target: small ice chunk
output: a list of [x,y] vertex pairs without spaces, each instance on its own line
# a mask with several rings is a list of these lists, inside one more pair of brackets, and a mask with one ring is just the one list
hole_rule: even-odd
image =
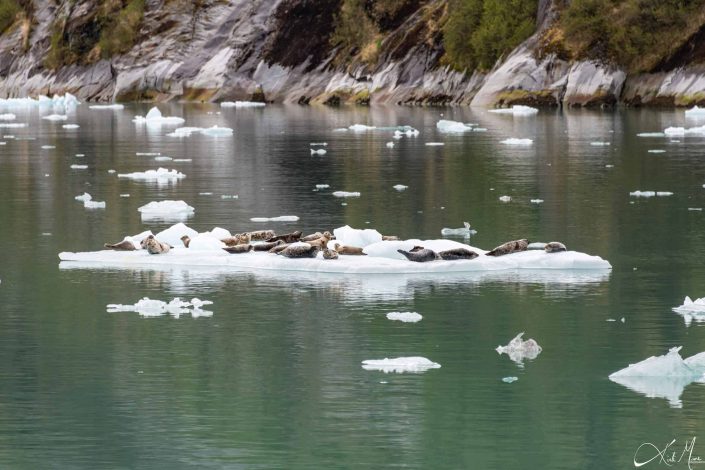
[[646,152],[656,154],[662,153],[665,153],[666,151],[667,150],[659,149],[651,149]]
[[200,192],[199,195],[202,196],[209,196],[213,195],[213,192]]
[[409,323],[415,323],[420,321],[423,317],[419,313],[415,312],[390,312],[385,316],[390,320],[399,321]]
[[656,196],[670,196],[674,194],[673,192],[665,191],[657,191],[656,194]]
[[[23,128],[27,126],[27,124],[25,123],[0,123],[0,128]],[[5,136],[5,138],[14,138],[14,136]]]
[[515,105],[510,108],[502,108],[489,110],[490,113],[503,114],[510,114],[514,116],[530,116],[534,115],[538,113],[538,109],[532,107],[521,105]]
[[84,201],[84,208],[91,209],[102,209],[106,208],[106,203],[103,201],[95,201],[89,200],[91,201]]
[[408,187],[408,186],[400,184],[396,184],[398,185],[394,185],[393,188],[398,191],[403,191],[407,189]]
[[52,121],[64,121],[68,119],[68,115],[50,114],[52,115],[43,116],[42,119]]
[[158,220],[184,220],[193,215],[195,210],[193,207],[181,200],[177,201],[173,200],[165,200],[163,201],[153,201],[145,205],[138,208],[139,211],[143,220],[157,219]]
[[442,146],[446,145],[442,142],[428,142],[424,144],[427,146]]
[[42,145],[41,148],[45,150],[53,149],[57,148],[55,146],[51,145]]
[[241,101],[237,101],[233,102],[229,101],[225,101],[220,103],[221,108],[228,108],[232,107],[237,108],[246,108],[263,107],[267,104],[263,102]]
[[507,203],[511,201],[511,197],[506,195],[502,195],[504,196],[500,196],[499,199],[502,202]]
[[105,105],[93,105],[89,106],[89,109],[96,110],[120,110],[124,109],[124,105],[120,104],[107,104]]
[[497,346],[496,351],[500,354],[507,354],[511,360],[520,365],[522,364],[524,359],[533,360],[541,353],[542,349],[534,339],[522,340],[523,332],[521,332],[505,346]]
[[110,169],[106,171],[110,174],[112,174],[116,173],[116,170],[115,169]]
[[158,156],[153,158],[155,159],[153,160],[158,161],[171,161],[172,159],[172,157],[164,156]]
[[61,126],[63,127],[61,128],[68,129],[78,129],[80,126],[76,124],[66,124]]
[[637,136],[640,137],[665,137],[666,135],[665,133],[661,132],[648,132],[644,133],[638,133]]
[[362,361],[362,368],[366,370],[375,370],[387,373],[393,372],[396,373],[422,373],[432,369],[441,368],[440,364],[431,361],[424,357],[399,357],[391,359],[387,358],[379,360],[368,360]]
[[395,145],[394,142],[390,141],[386,143],[386,147],[389,148],[394,148]]
[[9,121],[14,120],[16,119],[16,115],[11,113],[7,113],[3,114],[0,114],[0,121]]
[[183,159],[173,159],[174,164],[175,163],[184,162],[191,162],[192,160],[191,158],[187,159],[181,158]]
[[225,195],[225,194],[220,196],[222,200],[223,199],[239,199],[239,195]]
[[264,217],[258,217],[250,218],[250,221],[255,222],[295,222],[299,220],[299,217],[294,215],[283,215],[285,216],[271,217],[270,218]]
[[532,139],[524,138],[509,138],[501,141],[499,142],[506,145],[523,146],[527,146],[532,145],[533,141]]
[[233,129],[225,127],[220,127],[216,125],[211,127],[201,130],[201,134],[214,137],[225,136],[229,136],[233,134]]
[[321,142],[315,143],[313,142],[308,145],[313,146],[326,146],[329,144],[326,142]]
[[705,322],[705,298],[699,298],[694,301],[688,296],[686,296],[682,305],[671,309],[675,312],[683,316],[686,326],[690,326],[693,321],[697,323]]
[[342,198],[356,197],[360,197],[362,193],[358,192],[357,192],[335,191],[331,194],[335,197]]
[[201,310],[201,306],[213,303],[209,301],[202,301],[195,297],[191,302],[183,301],[178,297],[173,299],[168,303],[163,301],[150,299],[145,297],[133,305],[113,304],[108,304],[106,308],[108,313],[127,312],[135,312],[144,317],[156,317],[168,314],[178,319],[182,314],[191,313],[193,318],[204,317],[211,317],[213,312]]
[[453,236],[453,235],[469,237],[469,236],[477,233],[476,230],[471,229],[471,225],[467,222],[464,222],[464,227],[458,228],[442,228],[441,233],[444,236]]
[[691,211],[701,211],[704,209],[702,208],[689,207],[688,210]]
[[134,123],[139,124],[156,125],[160,125],[164,124],[169,125],[181,124],[185,122],[184,118],[179,117],[171,116],[164,117],[161,112],[157,107],[152,107],[149,111],[146,116],[136,116],[133,120]]
[[611,144],[610,142],[598,141],[597,141],[590,142],[590,145],[593,146],[610,146]]
[[122,193],[118,195],[122,198],[126,198],[130,197],[130,194],[128,193]]
[[71,167],[69,168],[74,169],[87,169],[88,167],[87,165],[73,164],[69,166]]
[[639,190],[631,192],[630,191],[629,195],[635,197],[652,197],[656,195],[656,191],[644,191]]
[[328,152],[324,149],[310,149],[311,156],[312,155],[324,155]]
[[448,120],[439,120],[436,124],[437,130],[442,133],[461,133],[473,130],[472,126],[467,125],[461,122]]
[[664,135],[669,136],[685,136],[687,130],[683,127],[669,127],[664,130]]
[[518,380],[518,377],[514,376],[510,376],[502,378],[502,381],[506,383],[512,383]]
[[534,204],[540,204],[544,202],[544,200],[542,199],[531,199],[530,202]]
[[607,168],[612,168],[615,166],[612,164],[608,164],[604,166]]
[[92,200],[92,197],[89,193],[85,192],[83,194],[75,197],[76,200],[81,201],[83,202]]
[[85,156],[85,154],[75,154],[75,157],[80,158],[86,157]]
[[148,170],[144,172],[136,172],[125,174],[118,174],[118,178],[126,178],[138,181],[159,182],[157,183],[175,182],[186,177],[186,175],[176,170],[169,170],[164,168],[160,168],[156,170]]
[[374,126],[369,126],[361,124],[354,124],[350,126],[349,125],[348,129],[354,132],[364,132],[376,129],[376,127]]
[[317,184],[315,185],[317,189],[326,189],[330,187],[330,185],[328,184]]
[[136,152],[135,155],[138,156],[157,156],[162,154],[159,152]]

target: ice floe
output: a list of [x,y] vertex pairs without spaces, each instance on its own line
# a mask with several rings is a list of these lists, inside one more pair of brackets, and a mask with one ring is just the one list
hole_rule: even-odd
[[398,185],[394,185],[393,188],[398,191],[403,191],[409,188],[408,187],[408,186],[400,184],[396,184]]
[[173,299],[168,303],[163,301],[150,299],[147,296],[135,303],[130,305],[116,304],[108,304],[106,308],[108,313],[127,312],[135,312],[144,317],[156,317],[168,314],[177,318],[181,315],[189,313],[194,318],[212,316],[213,312],[200,309],[205,305],[210,305],[214,302],[195,298],[188,301],[183,301],[178,297]]
[[195,211],[193,207],[181,200],[177,201],[173,200],[166,200],[162,201],[153,201],[137,209],[141,214],[142,220],[182,221],[193,215]]
[[631,364],[627,367],[609,375],[609,379],[634,391],[650,398],[666,398],[672,407],[682,408],[682,403],[680,398],[685,387],[694,382],[703,382],[705,370],[705,352],[683,359],[680,354],[681,347],[675,347],[670,349],[668,353],[661,356],[652,356],[635,364]]
[[477,231],[471,229],[471,225],[467,222],[463,222],[464,227],[458,228],[442,228],[441,233],[444,236],[462,236],[469,237],[469,236],[477,233]]
[[496,351],[500,354],[507,354],[512,361],[522,366],[524,359],[533,360],[541,353],[542,349],[534,339],[522,340],[524,332],[521,332],[505,346],[497,346]]
[[683,316],[686,326],[690,326],[693,321],[697,323],[705,322],[705,298],[699,298],[693,301],[690,297],[686,296],[682,305],[671,309],[675,312]]
[[164,183],[175,182],[186,177],[186,175],[176,170],[170,170],[163,168],[159,168],[156,170],[148,170],[144,172],[136,172],[124,174],[118,174],[118,178],[126,178],[138,181],[142,181]]
[[42,119],[50,121],[64,121],[68,119],[68,115],[50,114],[52,115],[43,116]]
[[105,105],[91,105],[90,104],[89,109],[96,110],[120,110],[124,109],[124,105],[120,104],[107,104]]
[[524,138],[509,138],[501,141],[499,142],[506,145],[521,146],[528,146],[533,144],[533,140],[532,139]]
[[467,125],[461,122],[448,120],[439,120],[436,124],[437,130],[442,133],[461,133],[474,130],[471,125]]
[[432,369],[441,368],[440,364],[431,361],[424,357],[400,357],[396,358],[387,358],[379,360],[368,360],[362,361],[362,368],[366,370],[374,370],[381,371],[385,373],[422,373]]
[[221,108],[228,108],[232,107],[239,108],[244,108],[263,107],[267,104],[263,102],[241,101],[237,101],[233,102],[229,101],[225,101],[220,103]]
[[164,124],[167,125],[176,125],[184,123],[186,121],[183,118],[174,116],[163,116],[160,110],[156,107],[152,107],[149,111],[146,116],[135,116],[133,122],[137,124],[158,125]]
[[264,217],[258,217],[250,218],[250,221],[255,222],[294,222],[299,220],[299,217],[294,215],[283,215],[285,216],[271,217],[270,218]]
[[521,105],[515,105],[510,108],[502,108],[489,110],[490,113],[503,114],[510,114],[514,116],[529,116],[534,115],[538,113],[538,109],[532,107]]
[[499,201],[506,203],[511,201],[512,199],[511,197],[507,195],[503,195],[503,196],[498,197]]
[[361,193],[359,192],[336,191],[331,194],[335,197],[342,198],[356,197],[360,197]]
[[76,200],[83,202],[84,208],[91,209],[103,209],[106,207],[106,203],[103,201],[92,201],[92,197],[89,193],[85,192],[83,194],[75,197]]
[[408,323],[415,323],[421,321],[423,317],[419,313],[415,312],[390,312],[386,314],[386,318],[390,320],[403,322]]

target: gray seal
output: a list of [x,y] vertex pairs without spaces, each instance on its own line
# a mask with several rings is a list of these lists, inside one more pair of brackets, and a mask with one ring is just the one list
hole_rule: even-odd
[[142,248],[147,250],[149,254],[155,255],[160,254],[168,253],[170,250],[170,245],[158,241],[153,235],[149,235],[149,236],[142,240],[141,245]]
[[399,249],[396,251],[398,252],[406,257],[409,261],[420,262],[426,262],[433,261],[438,259],[438,255],[432,250],[421,247],[414,247],[411,251],[407,251]]
[[550,242],[546,244],[544,249],[548,253],[554,253],[567,251],[567,250],[566,246],[562,243],[558,242],[553,241],[555,242]]
[[501,256],[517,252],[526,251],[530,242],[526,239],[522,239],[520,240],[510,241],[498,246],[489,252],[488,251],[487,256]]
[[276,236],[275,232],[272,230],[258,230],[260,231],[256,231],[248,232],[250,236],[251,241],[264,241],[268,239]]
[[284,256],[288,258],[315,258],[319,250],[319,247],[310,245],[305,243],[303,244],[289,246],[277,254]]
[[253,246],[249,244],[240,244],[238,245],[226,247],[222,249],[224,250],[231,254],[235,254],[246,253],[252,250]]
[[254,251],[269,251],[274,248],[282,244],[284,244],[284,242],[280,240],[277,240],[279,241],[269,243],[265,242],[252,245]]
[[339,258],[337,251],[330,249],[327,248],[323,249],[323,258],[327,260],[335,260]]
[[132,251],[136,250],[135,246],[131,241],[127,240],[123,240],[123,241],[118,243],[112,244],[105,243],[104,246],[106,248],[118,251]]
[[286,243],[293,243],[297,241],[301,238],[302,232],[300,231],[296,231],[294,232],[277,236],[266,239],[266,242],[274,242],[280,240],[284,241]]
[[443,251],[438,253],[441,259],[449,261],[456,260],[471,260],[476,258],[479,256],[476,252],[469,250],[465,248],[457,248],[449,250]]

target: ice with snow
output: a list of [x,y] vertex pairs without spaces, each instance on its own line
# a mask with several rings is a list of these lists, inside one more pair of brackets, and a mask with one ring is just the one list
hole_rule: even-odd
[[195,209],[182,200],[165,200],[163,201],[153,201],[137,209],[141,214],[142,220],[182,221],[194,215]]
[[433,362],[424,357],[399,357],[397,358],[388,358],[377,360],[368,360],[362,361],[362,368],[366,370],[375,370],[387,373],[422,373],[432,369],[441,368],[440,364]]
[[419,313],[415,312],[390,312],[386,314],[386,318],[390,320],[403,322],[408,323],[415,323],[421,321],[423,317]]
[[515,116],[530,116],[534,115],[538,113],[538,109],[532,107],[521,105],[515,105],[510,108],[502,108],[489,110],[490,113],[501,114],[509,114]]

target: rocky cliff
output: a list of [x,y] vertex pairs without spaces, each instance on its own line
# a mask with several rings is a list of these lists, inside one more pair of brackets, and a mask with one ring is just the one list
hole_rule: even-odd
[[[388,0],[392,6],[378,13],[371,47],[346,47],[344,42],[335,42],[336,24],[345,0],[143,0],[110,8],[95,0],[25,0],[19,13],[0,37],[0,96],[24,96],[69,92],[90,101],[173,100],[218,101],[240,99],[278,102],[340,104],[346,103],[455,104],[486,106],[518,104],[582,106],[611,105],[621,102],[632,105],[688,105],[705,102],[705,68],[700,64],[705,33],[699,31],[656,71],[635,74],[601,61],[567,59],[560,53],[545,47],[544,40],[564,2],[557,0],[538,0],[535,33],[485,72],[461,70],[444,64],[443,25],[449,13],[448,0]],[[128,41],[106,42],[101,30],[111,23],[111,15],[122,15],[117,27],[137,26]],[[353,17],[352,35],[359,33]]]

